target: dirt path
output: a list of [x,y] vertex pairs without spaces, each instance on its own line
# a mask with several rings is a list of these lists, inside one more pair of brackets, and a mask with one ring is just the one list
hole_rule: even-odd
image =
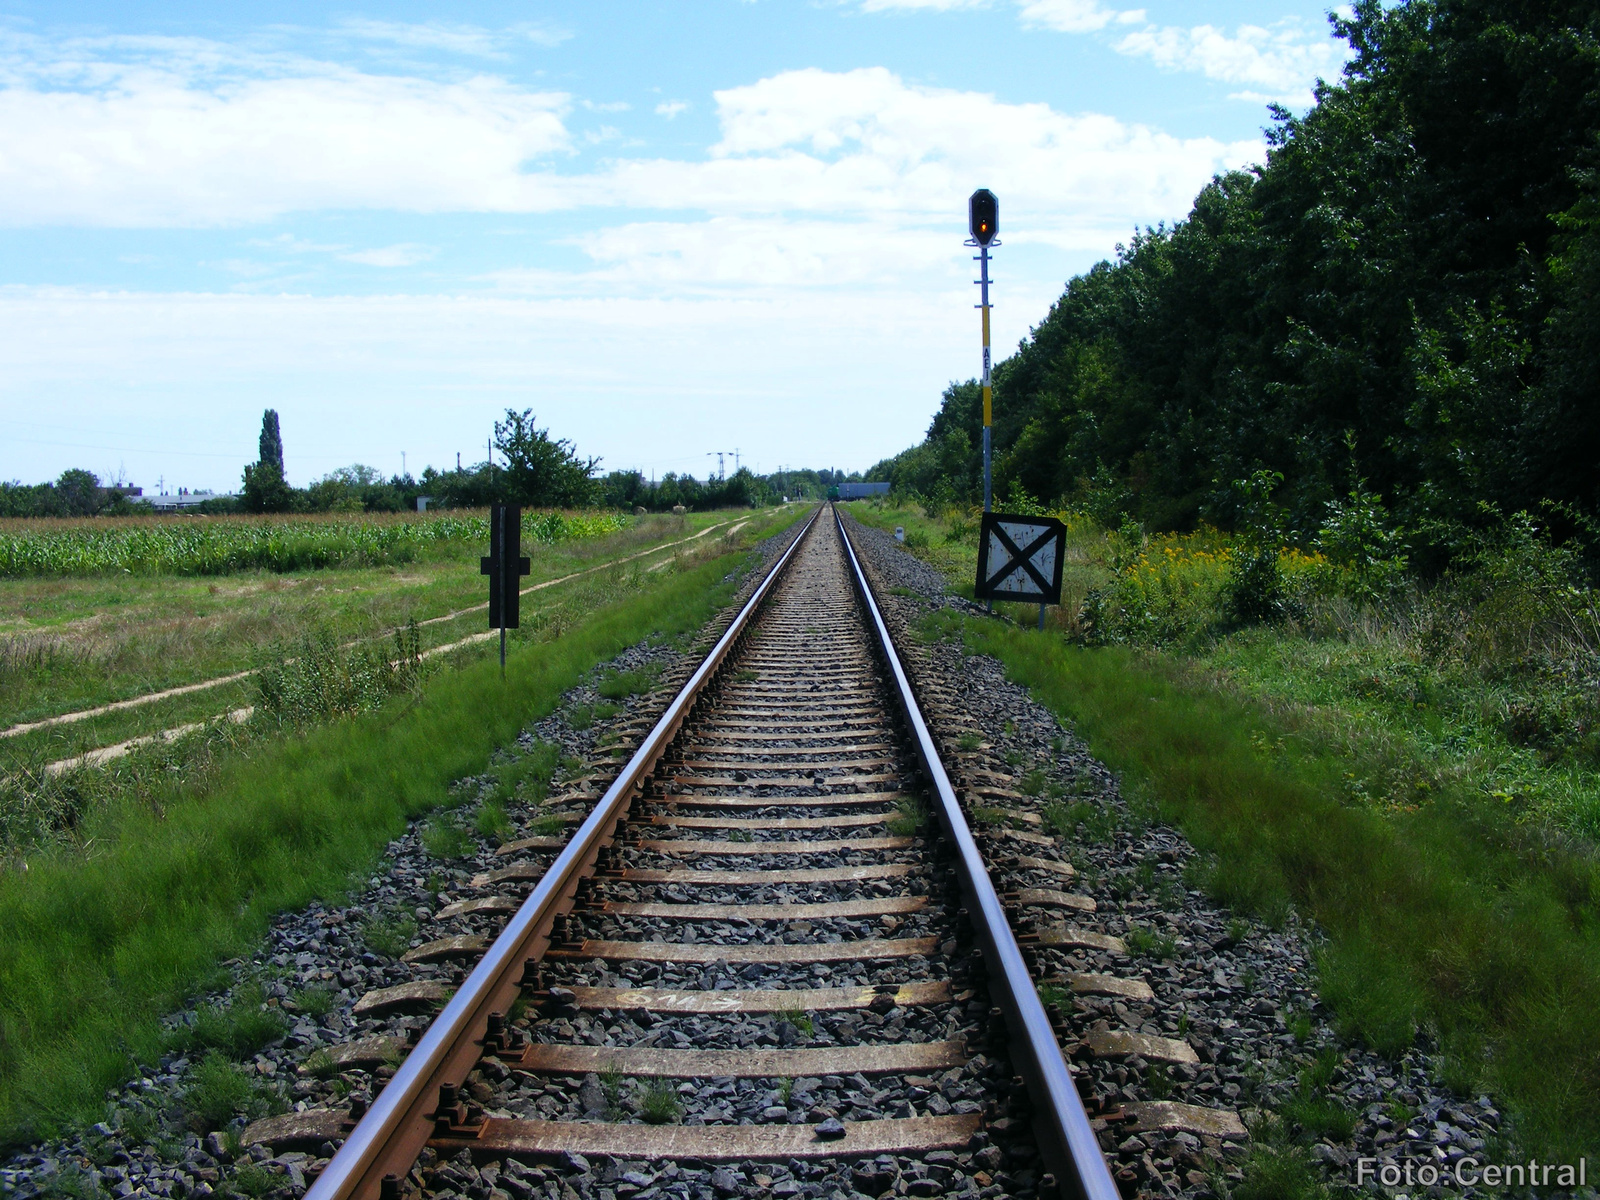
[[[14,737],[40,729],[78,722],[110,713],[158,702],[162,700],[220,686],[250,677],[255,671],[247,670],[199,682],[162,690],[88,709],[17,724],[0,731],[0,738]],[[633,554],[522,589],[522,596],[601,570],[629,562],[654,553],[699,539],[729,523],[723,520],[689,537],[661,544]],[[486,602],[417,623],[422,626],[447,622],[488,607]],[[436,654],[485,638],[490,634],[472,637],[430,649],[427,654]],[[174,732],[170,731],[133,739],[117,746],[141,745]],[[200,724],[177,727],[185,731],[200,728]],[[749,523],[741,522],[731,533]],[[57,763],[46,768],[53,773]],[[73,759],[61,762],[77,762]]]
[[44,768],[45,775],[55,776],[80,767],[96,766],[125,755],[140,747],[160,741],[171,743],[186,735],[204,729],[206,725],[226,720],[235,723],[241,723],[249,719],[255,710],[252,706],[232,710],[206,722],[190,723],[148,735],[143,735],[108,746],[89,751],[80,755],[47,764]]
[[[232,710],[203,722],[194,722],[130,739],[47,764],[43,769],[48,776],[56,776],[73,769],[101,765],[158,741],[170,742],[224,720],[240,723],[249,719],[255,709],[251,706]],[[252,670],[215,680],[173,689],[75,714],[54,718],[0,732],[2,737],[51,724],[58,724],[153,701],[165,697],[199,690],[253,675]],[[608,567],[619,565],[657,551],[696,540],[729,523],[725,521],[708,527],[695,535],[523,589],[521,594],[526,595]],[[422,651],[422,657],[430,657],[497,637],[498,630],[488,630]],[[486,608],[486,603],[418,624],[432,624]],[[730,536],[751,522],[744,521],[727,531]]]

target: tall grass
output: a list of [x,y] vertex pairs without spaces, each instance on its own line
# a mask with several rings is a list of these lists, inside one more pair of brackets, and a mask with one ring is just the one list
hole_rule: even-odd
[[352,716],[378,708],[394,693],[417,690],[429,665],[422,655],[420,633],[414,620],[395,632],[388,653],[381,644],[342,646],[328,630],[305,635],[297,644],[277,644],[258,654],[253,681],[257,692],[256,713],[284,724],[303,725],[332,718]]
[[1510,1106],[1523,1147],[1539,1153],[1574,1154],[1600,1146],[1600,871],[1591,855],[1510,820],[1494,800],[1463,786],[1441,786],[1425,805],[1383,813],[1347,800],[1342,784],[1360,747],[1328,748],[1276,715],[1225,692],[1177,661],[1120,647],[1089,649],[999,623],[970,621],[962,627],[970,648],[1001,658],[1011,676],[1078,728],[1095,754],[1149,793],[1206,857],[1197,879],[1221,902],[1274,917],[1293,903],[1315,919],[1330,938],[1319,958],[1320,989],[1349,1033],[1392,1055],[1407,1049],[1420,1029],[1436,1040],[1458,1087],[1492,1086]]
[[[485,513],[446,513],[408,517],[252,518],[147,518],[19,523],[0,531],[0,577],[138,574],[217,575],[255,569],[277,572],[413,561],[425,547],[454,543],[487,543],[489,527]],[[600,536],[623,528],[627,519],[608,512],[573,513],[530,511],[523,513],[522,534],[524,542],[546,544]]]
[[575,618],[561,638],[512,654],[503,682],[496,662],[486,658],[427,680],[415,702],[258,743],[220,763],[201,789],[174,787],[156,812],[145,806],[108,813],[88,853],[64,852],[31,861],[29,871],[0,874],[0,1141],[25,1140],[97,1115],[104,1089],[160,1050],[158,1016],[201,981],[206,971],[259,937],[273,913],[344,893],[411,817],[451,801],[451,781],[476,772],[526,725],[549,713],[582,673],[650,634],[674,635],[699,627],[729,595],[725,554],[676,573],[650,577],[650,585]]

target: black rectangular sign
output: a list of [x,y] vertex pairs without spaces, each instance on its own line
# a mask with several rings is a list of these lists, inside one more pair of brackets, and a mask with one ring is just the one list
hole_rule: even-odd
[[490,509],[490,556],[480,559],[480,573],[490,577],[489,629],[513,629],[519,627],[520,591],[520,578],[531,574],[530,558],[520,556],[521,507],[495,505]]
[[1060,604],[1065,532],[1065,524],[1052,517],[985,513],[982,518],[975,590],[978,599]]

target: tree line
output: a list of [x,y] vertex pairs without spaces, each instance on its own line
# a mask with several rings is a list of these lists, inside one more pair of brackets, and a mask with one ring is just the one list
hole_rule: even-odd
[[[1478,527],[1520,510],[1538,514],[1563,535],[1595,530],[1600,507],[1600,17],[1593,2],[1486,0],[1361,0],[1348,18],[1329,18],[1354,55],[1338,82],[1320,85],[1305,117],[1274,107],[1265,164],[1213,178],[1180,223],[1140,231],[1116,256],[1074,279],[1028,339],[994,371],[996,501],[1034,497],[1091,511],[1110,526],[1130,517],[1150,528],[1185,529],[1205,519],[1230,527],[1240,520],[1241,481],[1268,478],[1291,535],[1315,532],[1331,504],[1358,491],[1425,542],[1430,531]],[[981,490],[981,401],[975,381],[950,385],[922,443],[867,472],[936,503],[976,501]]]
[[[493,445],[499,459],[443,471],[428,467],[418,477],[406,472],[385,478],[374,468],[359,464],[341,468],[304,487],[292,487],[285,474],[282,431],[277,411],[264,412],[256,461],[245,466],[239,495],[210,498],[188,510],[203,513],[415,512],[422,497],[431,508],[476,508],[498,503],[551,508],[642,508],[653,512],[761,506],[789,498],[821,498],[832,484],[861,477],[830,469],[796,469],[761,476],[744,467],[727,476],[702,479],[670,471],[657,481],[634,469],[598,474],[599,459],[581,455],[569,440],[551,437],[529,410],[507,410],[504,419],[495,423]],[[73,469],[51,484],[0,483],[0,516],[23,517],[129,515],[150,511],[150,506],[115,485],[105,485],[89,470]]]

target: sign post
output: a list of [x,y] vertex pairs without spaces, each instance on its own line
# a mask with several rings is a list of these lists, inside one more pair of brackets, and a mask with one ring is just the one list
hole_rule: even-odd
[[1040,606],[1039,626],[1042,631],[1045,605],[1060,603],[1066,526],[1052,517],[1002,514],[985,512],[981,524],[975,597],[985,600],[1037,601]]
[[975,257],[980,264],[980,306],[982,317],[982,388],[983,420],[982,433],[984,510],[987,514],[992,508],[991,467],[991,437],[992,413],[989,277],[989,248],[1001,244],[995,236],[998,230],[998,200],[989,189],[978,189],[969,199],[969,230],[972,238],[965,244],[980,248],[980,255]]
[[520,578],[531,573],[530,559],[520,555],[521,507],[496,505],[490,509],[490,555],[480,559],[480,574],[490,577],[489,628],[500,630],[500,664],[504,677],[506,652],[506,629],[519,627],[520,592]]

